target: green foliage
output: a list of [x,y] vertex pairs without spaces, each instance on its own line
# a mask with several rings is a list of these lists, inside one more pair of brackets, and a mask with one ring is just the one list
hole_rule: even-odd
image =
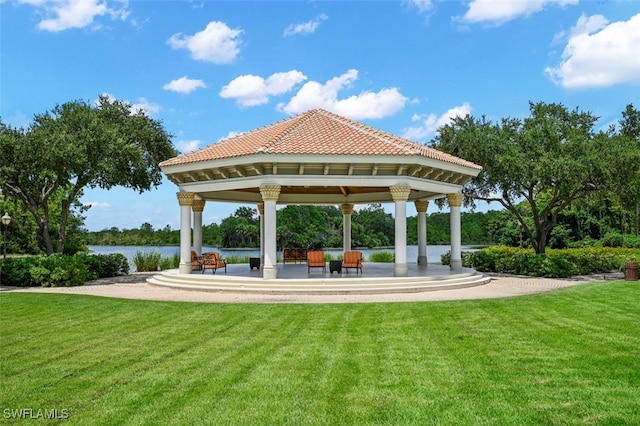
[[[150,118],[140,111],[131,114],[130,105],[100,95],[97,105],[79,100],[54,107],[51,111],[35,116],[34,121],[27,129],[13,129],[0,121],[0,152],[3,160],[0,166],[0,186],[3,193],[18,200],[33,217],[42,238],[42,248],[48,254],[61,253],[67,240],[67,231],[73,217],[72,210],[76,208],[82,211],[79,201],[85,187],[109,189],[115,186],[121,186],[142,192],[160,184],[163,177],[158,163],[177,154],[160,122]],[[53,242],[54,237],[57,241],[55,249]]]
[[[260,247],[260,223],[257,210],[246,207],[239,207],[232,216],[223,219],[218,229],[220,247],[230,247],[234,248],[241,247]],[[203,241],[207,241],[203,235]]]
[[248,264],[251,256],[249,255],[229,255],[224,259],[227,264]]
[[[588,248],[557,250],[548,250],[545,255],[537,255],[533,249],[522,249],[504,246],[493,246],[476,251],[463,253],[462,259],[464,267],[470,267],[483,272],[506,273],[510,274],[559,278],[565,278],[577,275],[585,275],[602,272],[621,271],[625,263],[632,261],[640,262],[640,249]],[[450,252],[441,258],[443,264],[450,264]]]
[[179,267],[180,261],[180,255],[179,253],[175,253],[171,256],[167,256],[160,258],[159,269],[162,270],[175,269]]
[[[640,174],[640,138],[611,133],[596,133],[594,127],[597,117],[577,109],[571,111],[560,104],[530,103],[530,117],[523,120],[507,118],[498,123],[493,123],[485,118],[459,117],[441,128],[433,146],[438,149],[477,163],[483,167],[483,171],[465,187],[466,201],[473,204],[475,200],[496,201],[512,213],[536,253],[545,253],[550,235],[562,215],[572,204],[585,199],[590,194],[601,192],[612,193],[621,188],[637,188]],[[560,247],[568,243],[563,235],[557,234],[554,243]],[[626,165],[623,172],[619,173],[621,163]],[[632,193],[637,197],[638,189],[633,189]],[[625,200],[633,198],[625,195]]]
[[45,257],[39,256],[16,258],[8,258],[0,263],[1,272],[3,285],[22,287],[31,287],[35,286],[50,287],[75,286],[81,285],[87,281],[102,278],[128,274],[129,266],[126,257],[121,254],[110,254],[108,255],[79,255],[73,256],[57,255]]
[[395,257],[394,253],[387,251],[376,251],[372,253],[371,253],[369,257],[369,261],[371,262],[382,263],[391,263],[395,262]]
[[149,251],[137,251],[132,259],[137,271],[140,272],[148,272],[157,271],[160,269],[161,255],[158,251],[154,250]]

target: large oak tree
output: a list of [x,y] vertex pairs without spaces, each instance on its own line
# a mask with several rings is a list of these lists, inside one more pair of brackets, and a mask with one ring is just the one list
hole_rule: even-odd
[[612,182],[612,176],[622,177],[615,172],[618,162],[624,162],[626,167],[634,167],[626,162],[630,157],[628,138],[622,143],[605,132],[595,132],[594,126],[598,118],[589,113],[577,109],[569,110],[561,104],[530,103],[530,116],[524,119],[506,118],[495,124],[484,117],[479,119],[469,116],[455,118],[448,124],[439,129],[439,133],[432,143],[433,147],[482,165],[483,171],[465,186],[464,191],[468,203],[473,205],[474,200],[497,202],[514,214],[538,254],[544,254],[550,233],[557,224],[558,216],[576,201],[595,191],[610,191],[614,185],[626,184],[620,179]]
[[[29,129],[18,129],[5,125],[0,119],[0,186],[5,197],[13,197],[21,202],[34,217],[42,237],[44,251],[48,254],[62,253],[67,236],[67,227],[69,216],[87,187],[107,189],[117,186],[130,188],[141,193],[161,184],[162,176],[159,163],[177,154],[169,136],[160,122],[147,116],[141,109],[133,113],[129,104],[101,96],[95,105],[81,100],[58,105],[47,113],[36,115]],[[57,229],[52,229],[51,213],[54,200],[60,202],[60,217]],[[52,235],[58,239],[55,249]]]

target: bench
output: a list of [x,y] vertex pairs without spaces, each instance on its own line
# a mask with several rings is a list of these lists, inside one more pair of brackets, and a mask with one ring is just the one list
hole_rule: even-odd
[[282,260],[284,264],[288,261],[292,261],[296,263],[300,262],[304,264],[307,260],[307,254],[308,250],[299,248],[283,248]]

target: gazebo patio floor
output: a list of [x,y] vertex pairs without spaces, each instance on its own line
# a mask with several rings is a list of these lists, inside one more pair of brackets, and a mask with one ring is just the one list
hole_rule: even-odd
[[363,274],[356,274],[356,269],[342,270],[342,273],[330,273],[329,262],[325,271],[320,268],[308,268],[306,264],[282,263],[277,264],[277,278],[265,280],[261,269],[250,269],[249,264],[236,264],[228,265],[226,275],[223,269],[218,269],[215,274],[210,269],[203,272],[195,270],[190,274],[179,274],[177,270],[164,271],[148,279],[148,284],[184,289],[226,292],[295,294],[365,294],[430,291],[474,286],[488,283],[490,278],[472,269],[464,269],[460,271],[451,271],[448,266],[437,264],[430,264],[426,267],[415,264],[407,264],[407,276],[394,277],[394,263],[363,263]]

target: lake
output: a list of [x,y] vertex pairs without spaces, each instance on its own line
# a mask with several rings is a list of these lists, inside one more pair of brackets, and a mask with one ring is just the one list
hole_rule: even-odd
[[[150,252],[155,250],[160,253],[162,257],[170,257],[179,252],[179,246],[87,246],[92,254],[105,254],[120,253],[124,255],[129,261],[131,271],[135,271],[135,266],[132,261],[137,252]],[[216,251],[220,252],[223,258],[233,255],[238,256],[242,256],[259,257],[259,250],[253,249],[221,249],[217,247],[207,246],[203,246],[202,251]],[[441,255],[451,250],[449,245],[429,245],[427,248],[427,255],[429,263],[441,263]],[[409,245],[407,248],[407,259],[408,263],[417,263],[418,249],[418,245]],[[394,248],[379,248],[377,249],[358,249],[366,259],[374,252],[382,251],[395,252]],[[324,251],[336,257],[343,253],[342,249],[325,249]],[[469,246],[462,246],[462,251],[471,251],[476,248]],[[279,257],[282,252],[278,252]]]

